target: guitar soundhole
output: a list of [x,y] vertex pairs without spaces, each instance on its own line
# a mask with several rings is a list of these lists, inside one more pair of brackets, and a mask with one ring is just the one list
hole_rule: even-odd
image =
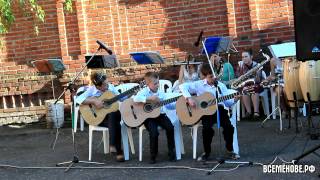
[[145,104],[144,107],[144,111],[147,112],[151,112],[152,110],[152,105],[150,104]]
[[203,108],[207,108],[208,106],[208,102],[204,101],[200,103],[200,107]]

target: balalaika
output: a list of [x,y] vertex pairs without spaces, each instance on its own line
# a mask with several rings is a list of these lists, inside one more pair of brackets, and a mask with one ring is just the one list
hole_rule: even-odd
[[126,125],[130,127],[137,127],[141,125],[146,119],[151,118],[155,118],[159,116],[160,114],[161,107],[168,104],[175,102],[181,95],[176,97],[161,101],[157,103],[138,103],[134,102],[132,98],[127,99],[123,102],[121,103],[120,110],[121,114]]
[[136,91],[143,87],[145,84],[144,80],[143,82],[142,82],[138,85],[118,95],[114,95],[111,91],[107,91],[103,93],[100,97],[97,98],[102,101],[103,101],[104,107],[100,109],[98,109],[93,105],[80,105],[80,110],[81,114],[84,119],[89,125],[93,125],[95,126],[100,124],[104,119],[106,115],[112,112],[119,110],[119,105],[118,101],[122,98],[128,96],[128,97],[136,93]]

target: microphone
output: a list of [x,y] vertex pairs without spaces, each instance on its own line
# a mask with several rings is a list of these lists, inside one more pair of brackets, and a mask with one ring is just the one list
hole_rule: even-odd
[[194,44],[195,47],[198,47],[202,38],[203,32],[203,30],[202,30],[199,35],[197,40]]
[[105,44],[102,42],[98,40],[96,42],[101,46],[98,48],[102,49],[101,48],[107,51],[109,55],[112,55],[113,53],[111,49],[107,48]]

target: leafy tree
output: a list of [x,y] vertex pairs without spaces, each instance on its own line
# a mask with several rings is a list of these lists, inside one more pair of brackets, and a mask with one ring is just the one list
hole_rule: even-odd
[[[13,10],[15,3],[19,3],[19,6],[22,10],[24,16],[28,17],[32,17],[34,26],[34,30],[37,35],[39,34],[38,26],[40,23],[44,23],[45,17],[45,12],[40,5],[39,5],[37,0],[0,0],[0,35],[3,34],[7,33],[10,29],[10,27],[15,20],[15,15],[13,14]],[[72,12],[72,0],[65,0],[64,5],[65,10],[69,12]]]

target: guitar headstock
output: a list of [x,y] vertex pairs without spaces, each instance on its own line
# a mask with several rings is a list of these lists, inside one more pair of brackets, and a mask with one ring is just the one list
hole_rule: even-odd
[[140,81],[139,86],[139,88],[143,88],[146,84],[145,80],[141,80],[143,81]]

